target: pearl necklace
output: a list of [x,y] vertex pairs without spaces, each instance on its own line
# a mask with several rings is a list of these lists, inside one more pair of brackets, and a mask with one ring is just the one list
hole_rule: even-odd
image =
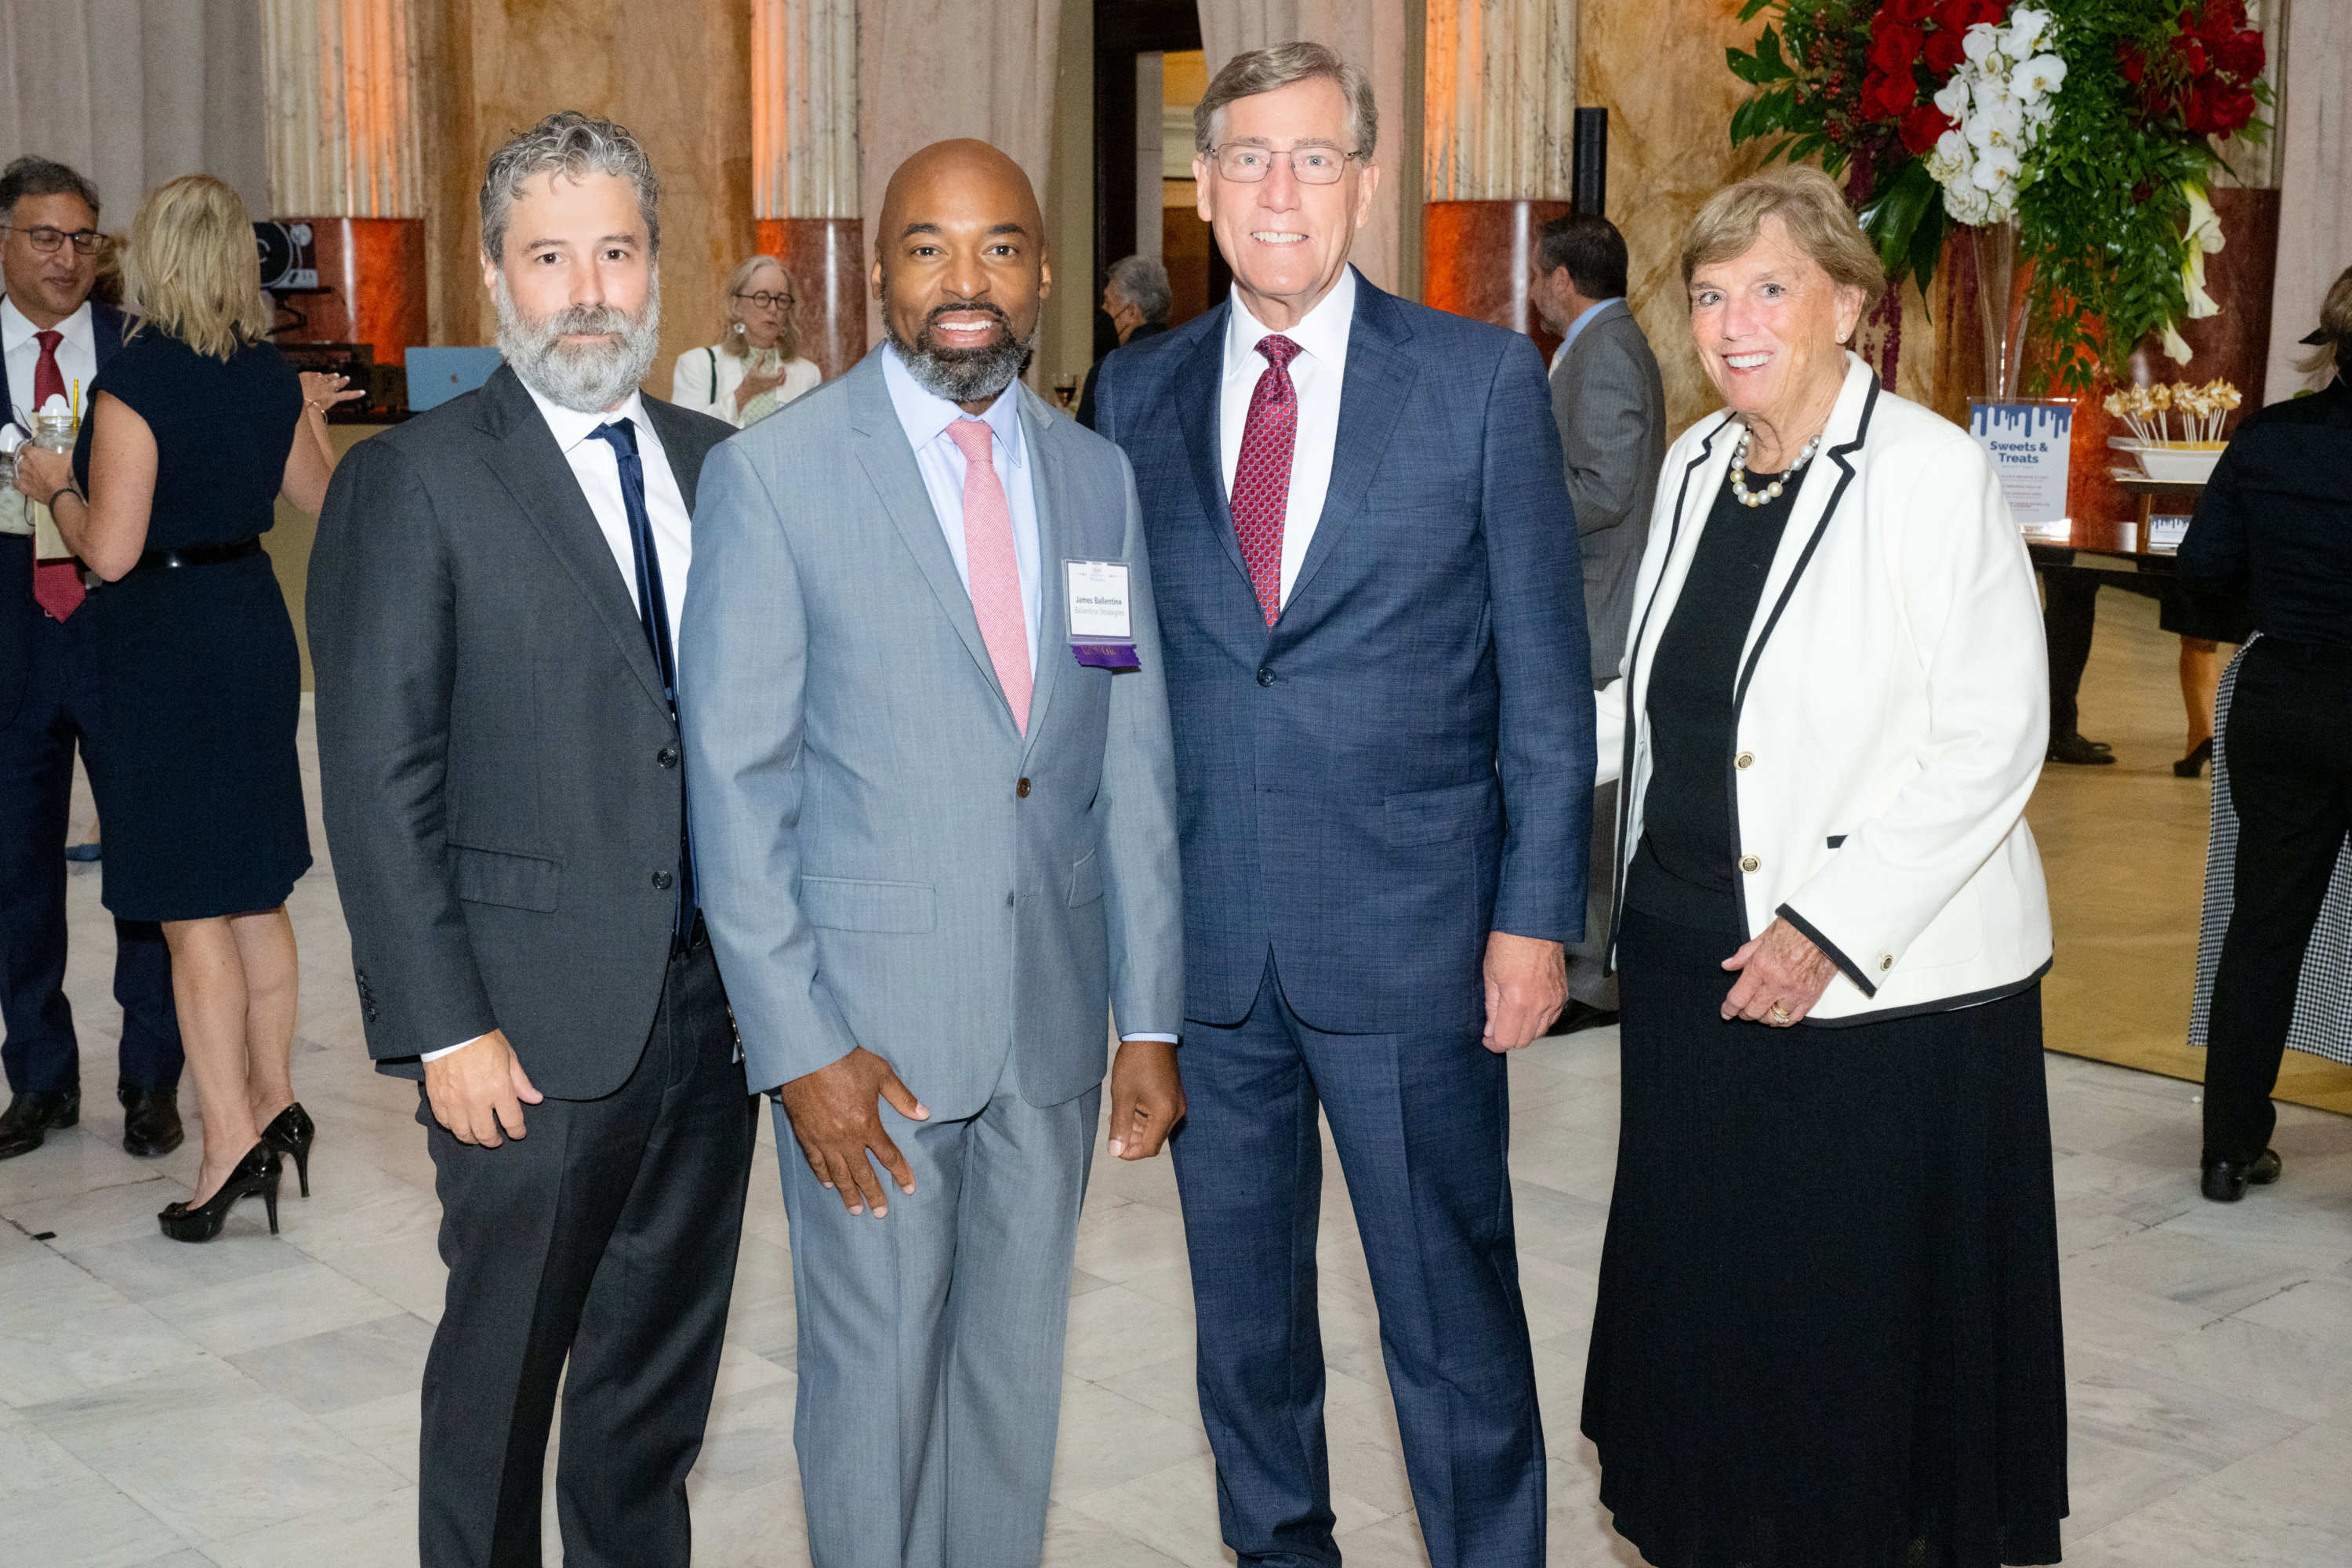
[[1734,453],[1730,471],[1730,484],[1735,499],[1747,508],[1753,509],[1764,506],[1782,494],[1785,483],[1804,468],[1812,457],[1821,438],[1819,433],[1805,444],[1795,461],[1780,478],[1773,480],[1760,492],[1750,492],[1746,487],[1745,461],[1752,437],[1752,427],[1744,426]]

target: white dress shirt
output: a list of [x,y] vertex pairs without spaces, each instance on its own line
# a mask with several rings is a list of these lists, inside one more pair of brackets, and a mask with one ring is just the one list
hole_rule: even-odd
[[[1280,603],[1286,604],[1323,510],[1333,467],[1348,348],[1357,292],[1355,270],[1350,266],[1324,298],[1283,335],[1300,346],[1288,369],[1297,402],[1296,437],[1286,509],[1280,573]],[[1270,363],[1255,346],[1273,331],[1252,315],[1236,287],[1232,295],[1223,353],[1220,408],[1222,476],[1228,499],[1234,482],[1253,394]]]
[[1607,306],[1622,302],[1622,296],[1613,296],[1587,306],[1570,324],[1559,346],[1556,351],[1548,368],[1548,373],[1556,373],[1581,332]]
[[[5,363],[10,408],[0,411],[0,425],[16,424],[21,434],[9,437],[10,445],[31,435],[35,371],[39,359],[39,346],[34,338],[38,329],[4,295],[0,295],[0,363]],[[63,336],[56,355],[69,399],[79,384],[80,408],[86,411],[97,371],[92,310],[88,300],[54,328]],[[0,500],[0,532],[28,534],[35,531],[30,501],[11,487]]]
[[[691,560],[691,518],[659,438],[646,414],[640,395],[634,390],[618,408],[609,413],[580,413],[551,402],[526,383],[525,386],[562,451],[613,555],[633,607],[638,603],[635,552],[621,484],[617,454],[609,443],[590,434],[600,426],[627,417],[633,424],[645,479],[645,500],[660,568],[672,642],[675,648]],[[422,1053],[420,1060],[430,1062],[476,1042],[470,1039],[439,1050]]]
[[1019,414],[1018,384],[1008,384],[982,416],[969,416],[960,405],[921,386],[887,343],[881,349],[885,382],[959,575],[970,594],[963,510],[965,457],[946,429],[957,419],[978,417],[991,427],[992,463],[1006,498],[1012,524],[1033,680],[1039,660],[1041,550],[1033,478]]

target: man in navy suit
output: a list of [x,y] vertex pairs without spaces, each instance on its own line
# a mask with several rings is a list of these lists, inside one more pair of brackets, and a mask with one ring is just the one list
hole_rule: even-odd
[[[12,491],[0,495],[0,1015],[6,1029],[0,1055],[13,1098],[0,1119],[0,1160],[38,1149],[49,1130],[75,1126],[80,1112],[79,1053],[71,1008],[61,988],[67,956],[65,843],[77,742],[87,757],[101,744],[95,638],[79,567],[55,540],[45,552],[28,506]],[[122,343],[122,314],[90,300],[101,246],[98,193],[87,179],[61,163],[26,156],[0,171],[0,424],[24,426],[52,399],[69,406],[75,384],[86,406],[91,380]],[[138,1156],[162,1155],[184,1141],[175,1096],[183,1062],[167,950],[158,924],[118,921],[114,994],[124,1010],[117,1096],[125,1111],[124,1149]]]
[[1328,1116],[1364,1243],[1420,1527],[1436,1568],[1535,1568],[1544,1561],[1545,1463],[1510,1213],[1505,1055],[1541,1035],[1566,996],[1562,944],[1581,932],[1594,738],[1578,541],[1541,359],[1529,339],[1391,298],[1349,269],[1346,257],[1376,191],[1374,103],[1362,73],[1320,45],[1290,44],[1239,56],[1221,70],[1195,114],[1200,210],[1234,272],[1232,300],[1167,335],[1115,352],[1100,374],[1098,428],[1129,453],[1144,510],[1174,729],[1186,913],[1186,1025],[1179,1056],[1190,1116],[1172,1142],[1194,1283],[1202,1413],[1217,1458],[1223,1538],[1244,1564],[1335,1564],[1314,1255],[1321,1175],[1318,1108]]

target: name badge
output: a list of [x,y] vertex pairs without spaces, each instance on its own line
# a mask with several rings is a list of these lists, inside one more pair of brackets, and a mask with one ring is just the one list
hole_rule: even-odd
[[1118,562],[1068,560],[1065,562],[1069,642],[1079,665],[1117,670],[1140,667],[1133,637],[1129,564]]

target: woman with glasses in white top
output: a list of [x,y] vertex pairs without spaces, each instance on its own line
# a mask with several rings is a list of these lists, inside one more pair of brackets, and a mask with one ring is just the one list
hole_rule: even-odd
[[730,277],[724,297],[725,327],[719,344],[688,351],[675,363],[672,403],[716,417],[740,428],[749,427],[821,383],[820,367],[799,355],[799,338],[790,282],[778,258],[760,254],[741,262]]

